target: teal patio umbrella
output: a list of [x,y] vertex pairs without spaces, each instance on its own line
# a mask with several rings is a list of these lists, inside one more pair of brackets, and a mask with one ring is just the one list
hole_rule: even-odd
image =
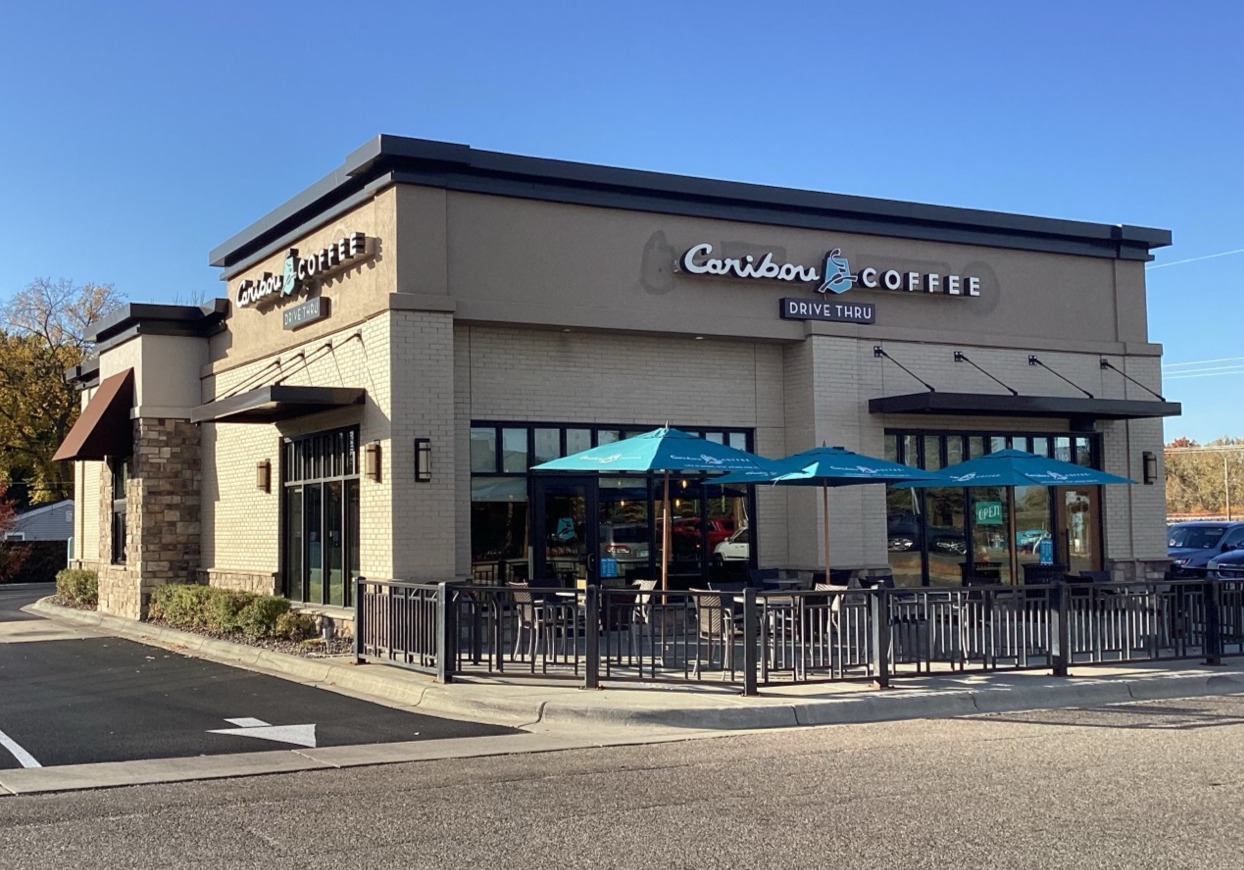
[[731,472],[771,473],[771,460],[666,426],[624,440],[603,445],[533,466],[532,471],[594,472],[599,473],[664,471],[662,507],[661,585],[664,592],[668,585],[668,555],[670,542],[669,493],[669,475],[671,471]]
[[1132,484],[1136,481],[1099,470],[1014,449],[1004,449],[941,469],[928,479],[899,482],[898,486],[919,487],[981,487],[994,486],[1007,488],[1009,548],[1011,552],[1011,577],[1015,576],[1016,565],[1015,542],[1014,490],[1015,486],[1064,486],[1118,484]]
[[823,515],[823,541],[825,556],[825,583],[830,579],[828,489],[834,487],[918,480],[933,477],[932,473],[899,463],[852,452],[841,447],[821,446],[769,462],[770,470],[750,469],[709,481],[713,484],[751,483],[772,483],[776,485],[816,486],[822,487]]

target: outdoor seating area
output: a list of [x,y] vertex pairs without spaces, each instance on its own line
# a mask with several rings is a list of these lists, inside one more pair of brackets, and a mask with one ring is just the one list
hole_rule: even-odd
[[748,692],[770,683],[866,679],[884,685],[905,675],[1041,668],[1063,671],[1070,665],[1244,655],[1244,595],[1238,582],[1189,580],[1148,583],[1111,583],[1085,578],[1019,586],[971,585],[956,589],[892,589],[886,582],[806,585],[801,578],[758,574],[756,586],[663,592],[653,578],[620,588],[533,587],[526,585],[410,584],[359,579],[356,636],[360,660],[385,661],[433,673],[444,680],[533,675],[600,685],[600,681],[726,682]]

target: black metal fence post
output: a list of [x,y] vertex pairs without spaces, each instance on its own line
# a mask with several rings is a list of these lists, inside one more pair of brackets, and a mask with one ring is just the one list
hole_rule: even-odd
[[1210,665],[1222,665],[1223,639],[1221,612],[1221,587],[1219,582],[1211,579],[1204,584],[1202,595],[1205,609],[1205,636],[1204,640],[1205,664]]
[[870,590],[870,608],[873,657],[873,681],[876,688],[882,689],[890,687],[890,645],[891,637],[889,611],[889,591],[884,586]]
[[600,613],[599,587],[589,583],[585,590],[585,672],[584,689],[599,689],[599,647]]
[[354,602],[354,651],[356,663],[360,665],[363,661],[364,643],[364,615],[363,598],[366,581],[364,577],[360,576],[356,580]]
[[744,684],[743,695],[754,696],[758,694],[757,681],[757,668],[758,664],[757,647],[759,622],[757,610],[756,588],[751,587],[743,589],[743,672]]
[[1070,606],[1070,592],[1065,581],[1056,581],[1050,592],[1050,605],[1048,609],[1050,640],[1051,647],[1050,654],[1053,676],[1068,676],[1070,659],[1070,632],[1069,628]]
[[435,636],[436,640],[436,681],[445,684],[453,682],[456,654],[455,650],[457,630],[455,617],[456,607],[452,600],[450,584],[446,582],[437,583]]

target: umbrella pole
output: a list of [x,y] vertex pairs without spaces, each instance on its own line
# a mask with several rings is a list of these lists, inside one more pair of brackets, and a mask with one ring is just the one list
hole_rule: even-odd
[[823,521],[823,540],[825,559],[825,578],[824,583],[831,584],[830,565],[829,538],[828,493],[828,485],[824,483],[822,485],[824,518]]
[[[670,537],[669,502],[669,471],[665,470],[664,477],[662,515],[662,542],[661,551],[662,555],[661,576],[661,585],[663,594],[668,590],[668,560]],[[664,594],[662,600],[664,601]]]
[[1020,585],[1021,580],[1018,576],[1018,557],[1016,544],[1015,519],[1015,486],[1007,486],[1008,520],[1007,526],[1009,537],[1007,546],[1009,554],[1011,585]]

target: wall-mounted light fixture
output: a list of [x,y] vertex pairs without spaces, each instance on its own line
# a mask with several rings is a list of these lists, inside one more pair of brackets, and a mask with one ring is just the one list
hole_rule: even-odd
[[256,483],[257,489],[265,493],[271,492],[271,462],[267,458],[257,463],[256,468]]
[[414,465],[414,474],[416,482],[430,482],[431,478],[431,441],[427,438],[415,438]]
[[1157,461],[1156,454],[1151,451],[1143,451],[1142,455],[1143,465],[1143,483],[1147,485],[1151,485],[1155,483],[1157,479]]
[[381,478],[381,446],[379,441],[374,441],[369,443],[364,446],[364,463],[365,475],[370,479],[378,482]]

